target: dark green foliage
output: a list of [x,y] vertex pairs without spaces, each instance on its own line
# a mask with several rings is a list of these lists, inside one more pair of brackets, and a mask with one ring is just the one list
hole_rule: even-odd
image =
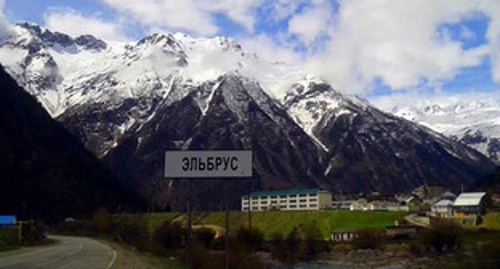
[[27,221],[29,222],[24,222],[20,225],[22,230],[21,231],[21,244],[26,245],[34,245],[39,243],[46,239],[45,234],[44,236],[45,228],[42,222],[36,221]]
[[311,260],[315,258],[322,252],[329,250],[327,242],[324,241],[322,236],[321,231],[316,221],[312,221],[302,226],[300,230],[302,235],[301,254],[301,260]]
[[154,230],[152,236],[152,242],[160,246],[168,249],[177,248],[181,247],[185,239],[186,230],[182,227],[180,223],[176,222],[165,222]]
[[101,234],[110,234],[114,231],[113,222],[112,218],[106,210],[105,208],[100,208],[94,215],[92,221],[93,229],[96,233]]
[[489,242],[482,244],[476,245],[473,249],[473,254],[472,258],[466,260],[465,263],[470,268],[474,268],[495,269],[500,268],[500,237],[496,236],[494,239]]
[[443,219],[439,219],[434,222],[429,229],[421,231],[418,237],[420,243],[421,243],[425,250],[432,252],[439,256],[447,252],[452,252],[460,248],[462,243],[462,228],[455,222]]
[[218,237],[213,239],[210,245],[210,249],[215,250],[224,250],[225,248],[225,238],[223,237]]
[[76,220],[74,221],[62,222],[57,225],[56,227],[56,231],[58,234],[67,235],[90,236],[94,236],[92,221],[88,220]]
[[19,242],[19,231],[17,227],[1,227],[0,230],[0,250],[5,249],[7,249],[13,246],[16,246]]
[[149,235],[149,232],[147,228],[146,222],[143,217],[139,216],[131,216],[129,217],[124,217],[119,219],[114,222],[115,232],[118,236],[118,241],[131,245],[142,251],[150,250],[152,248]]
[[276,259],[282,262],[287,266],[293,268],[294,264],[296,264],[299,258],[300,242],[299,233],[297,228],[295,228],[285,237],[281,233],[277,233],[272,236],[271,247],[271,255]]
[[356,236],[357,236],[352,242],[352,244],[355,248],[360,249],[376,249],[380,247],[383,242],[383,236],[382,232],[376,229],[372,228],[363,228],[356,231]]
[[256,251],[261,250],[264,242],[264,235],[262,231],[256,228],[249,229],[249,228],[244,227],[240,227],[240,228],[237,233],[236,238],[238,243],[244,246],[247,250],[252,252]]
[[207,248],[211,245],[211,243],[215,237],[216,233],[214,230],[206,227],[203,227],[193,230],[193,234],[195,239],[196,240],[203,244],[204,247]]

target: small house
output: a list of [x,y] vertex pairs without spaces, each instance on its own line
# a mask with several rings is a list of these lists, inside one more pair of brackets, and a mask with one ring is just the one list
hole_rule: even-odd
[[356,231],[355,229],[345,228],[341,228],[336,230],[331,234],[331,240],[337,242],[346,242],[351,241],[357,237]]
[[484,211],[484,201],[486,196],[486,192],[471,192],[469,193],[462,193],[458,196],[454,202],[453,207],[453,213],[458,216],[463,216],[474,215],[479,216],[483,215]]
[[353,211],[366,211],[367,209],[368,203],[366,199],[362,198],[355,201],[354,200],[350,206],[350,210]]
[[431,206],[431,212],[436,216],[444,217],[448,217],[452,215],[453,213],[453,206],[454,202],[450,200],[445,199],[438,201],[438,202]]

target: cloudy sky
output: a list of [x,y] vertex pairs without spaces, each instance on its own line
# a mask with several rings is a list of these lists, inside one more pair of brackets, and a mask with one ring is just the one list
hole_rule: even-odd
[[6,22],[31,21],[51,29],[74,35],[90,33],[106,40],[137,40],[151,32],[180,31],[195,36],[211,37],[221,35],[237,38],[246,51],[253,51],[267,59],[301,64],[309,71],[327,79],[338,89],[372,98],[380,96],[408,94],[412,96],[487,93],[498,93],[500,88],[500,0],[309,0],[75,0],[0,0]]

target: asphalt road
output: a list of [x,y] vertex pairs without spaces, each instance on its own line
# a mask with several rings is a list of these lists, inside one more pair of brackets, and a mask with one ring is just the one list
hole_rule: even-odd
[[48,238],[54,239],[61,242],[56,244],[42,247],[28,248],[0,253],[0,268],[17,269],[107,269],[112,268],[116,258],[116,252],[108,246],[90,238],[58,236],[52,236]]

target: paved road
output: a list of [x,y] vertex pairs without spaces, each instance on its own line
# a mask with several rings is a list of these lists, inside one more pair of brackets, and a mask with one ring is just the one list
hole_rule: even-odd
[[52,236],[50,238],[61,242],[60,243],[48,246],[31,248],[25,248],[17,250],[0,253],[0,268],[4,269],[107,269],[112,268],[114,262],[116,258],[116,252],[108,246],[100,243],[95,240],[89,238]]

